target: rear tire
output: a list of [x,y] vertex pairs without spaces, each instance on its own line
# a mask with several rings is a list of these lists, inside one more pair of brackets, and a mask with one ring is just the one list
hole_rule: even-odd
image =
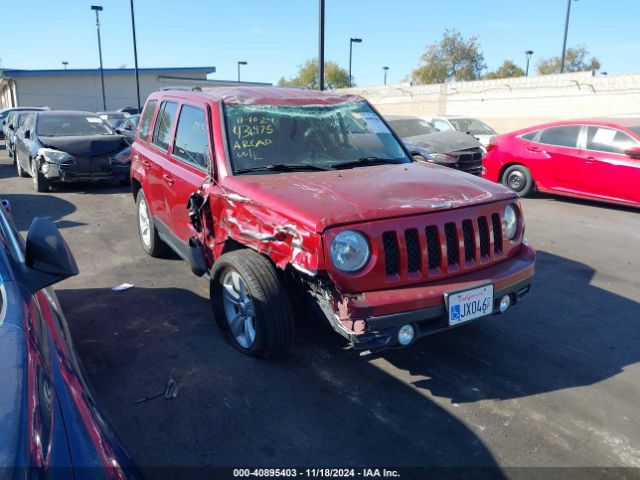
[[142,189],[140,189],[136,197],[137,213],[137,221],[139,237],[144,251],[151,257],[162,257],[166,252],[168,247],[160,238],[154,224],[153,218],[148,208],[148,204],[146,198]]
[[262,358],[267,358],[287,348],[293,344],[295,336],[294,320],[289,298],[274,266],[266,257],[250,249],[243,249],[226,253],[217,259],[213,268],[210,285],[210,296],[215,320],[227,336],[233,346],[246,355]]
[[503,173],[501,181],[503,185],[517,193],[522,197],[529,195],[533,189],[534,183],[529,169],[522,165],[518,164],[508,167]]

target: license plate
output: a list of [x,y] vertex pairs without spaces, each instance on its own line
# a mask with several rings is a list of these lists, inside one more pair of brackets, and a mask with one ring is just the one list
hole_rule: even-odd
[[493,285],[491,284],[467,290],[449,293],[445,295],[445,300],[448,310],[449,325],[452,326],[480,317],[491,314],[493,310]]

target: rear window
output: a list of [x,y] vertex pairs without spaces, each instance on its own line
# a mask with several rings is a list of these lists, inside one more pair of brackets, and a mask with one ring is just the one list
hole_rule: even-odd
[[147,102],[145,109],[140,122],[140,127],[138,133],[138,137],[146,140],[149,134],[150,126],[156,107],[157,101],[154,100]]
[[627,128],[635,134],[640,136],[640,125],[635,126],[627,127]]
[[577,142],[581,127],[580,125],[574,125],[572,126],[565,126],[548,128],[541,131],[539,141],[539,143],[558,146],[577,148]]
[[176,115],[178,104],[174,102],[163,102],[161,105],[160,110],[156,118],[152,143],[164,150],[168,150],[168,147],[170,140],[171,127]]
[[207,168],[209,164],[209,144],[205,114],[202,109],[188,105],[183,105],[180,114],[177,127],[173,149],[173,154],[188,163],[200,168]]

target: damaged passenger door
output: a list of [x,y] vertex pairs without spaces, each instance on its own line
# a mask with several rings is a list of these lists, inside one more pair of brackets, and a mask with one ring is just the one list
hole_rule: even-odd
[[204,103],[199,105],[193,104],[182,104],[180,110],[170,155],[165,167],[165,174],[172,179],[172,188],[165,190],[166,201],[169,212],[169,227],[180,243],[180,247],[185,249],[189,238],[192,234],[191,223],[187,206],[191,194],[200,188],[211,172],[212,147],[211,146],[208,108]]

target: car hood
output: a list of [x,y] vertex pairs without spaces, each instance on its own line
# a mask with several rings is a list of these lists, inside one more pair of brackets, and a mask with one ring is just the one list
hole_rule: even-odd
[[408,145],[413,145],[426,148],[432,153],[448,153],[480,147],[480,143],[473,136],[461,132],[449,130],[416,136],[406,137],[402,138],[403,142]]
[[94,135],[90,136],[57,136],[53,137],[41,136],[38,138],[44,147],[56,149],[73,155],[84,156],[102,156],[114,153],[128,146],[128,144],[123,135]]
[[322,232],[326,227],[423,213],[450,208],[457,208],[475,204],[502,200],[517,197],[514,193],[500,185],[456,170],[422,162],[415,162],[408,164],[391,164],[322,172],[307,172],[259,175],[228,176],[223,181],[222,186],[238,200],[238,195],[290,218],[317,232]]

